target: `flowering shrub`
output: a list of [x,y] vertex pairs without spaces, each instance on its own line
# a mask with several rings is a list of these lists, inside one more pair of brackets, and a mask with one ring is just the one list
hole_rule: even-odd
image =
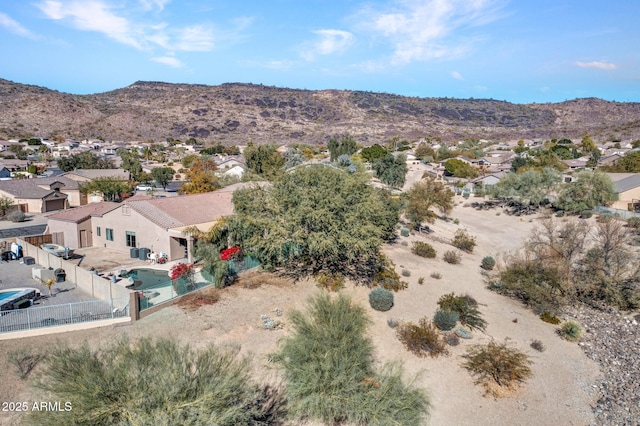
[[193,264],[178,263],[171,268],[170,275],[171,280],[176,280],[181,278],[186,277],[192,272],[193,268]]
[[220,253],[220,259],[223,260],[229,260],[241,250],[240,246],[235,246],[222,250]]

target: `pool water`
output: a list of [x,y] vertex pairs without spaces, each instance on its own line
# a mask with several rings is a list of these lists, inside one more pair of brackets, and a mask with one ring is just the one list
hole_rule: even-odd
[[5,292],[0,292],[0,300],[6,299],[11,297],[21,292],[17,291],[7,291]]
[[145,268],[138,269],[133,269],[122,277],[131,278],[136,281],[140,281],[142,282],[135,287],[136,290],[142,290],[160,287],[164,285],[171,285],[171,280],[166,270],[161,270]]

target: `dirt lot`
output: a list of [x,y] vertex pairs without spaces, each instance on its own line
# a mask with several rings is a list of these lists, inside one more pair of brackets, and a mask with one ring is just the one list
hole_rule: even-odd
[[[556,327],[543,322],[517,302],[498,295],[487,289],[479,265],[483,256],[492,255],[498,259],[501,254],[519,247],[537,221],[532,217],[521,218],[495,214],[498,210],[478,211],[464,205],[460,196],[451,217],[460,219],[460,224],[439,221],[432,226],[433,234],[402,237],[398,243],[384,248],[385,253],[395,262],[398,272],[404,269],[410,270],[409,288],[396,294],[394,307],[389,312],[376,312],[368,306],[368,289],[349,285],[344,291],[367,308],[373,321],[370,333],[375,345],[378,362],[401,360],[408,376],[423,372],[416,384],[428,390],[433,405],[427,425],[587,425],[594,422],[590,405],[594,403],[590,388],[599,373],[597,365],[586,357],[577,345],[560,339],[555,332]],[[191,311],[174,305],[129,326],[113,327],[10,341],[0,348],[0,401],[33,401],[27,382],[19,380],[6,360],[6,351],[20,347],[37,348],[43,351],[60,339],[77,345],[86,340],[92,345],[104,344],[121,335],[171,337],[193,345],[236,343],[241,345],[242,353],[252,357],[257,377],[268,380],[276,374],[266,363],[266,355],[277,347],[279,339],[288,334],[287,313],[304,306],[304,300],[319,290],[309,281],[294,283],[264,275],[253,277],[248,289],[241,283],[222,291],[220,302]],[[485,333],[476,332],[473,339],[451,348],[450,356],[435,359],[415,357],[404,349],[387,323],[389,318],[405,321],[416,321],[422,317],[433,317],[439,296],[452,291],[459,293],[468,293],[477,299],[488,326]],[[472,377],[461,366],[466,346],[494,339],[501,342],[508,337],[513,346],[529,354],[533,362],[533,377],[511,397],[496,399],[484,397],[482,389],[474,385]],[[464,254],[461,265],[449,265],[441,260],[442,253],[452,248],[447,243],[458,227],[463,227],[477,237],[478,246],[473,254]],[[430,242],[438,252],[438,259],[423,259],[410,253],[410,242],[419,239]],[[261,329],[260,314],[266,314],[275,319],[275,309],[283,310],[284,329],[272,331]],[[547,349],[538,353],[529,346],[533,339],[541,340]],[[5,417],[3,422],[10,424],[16,421],[16,417]],[[440,272],[442,279],[430,278],[431,272]],[[424,285],[418,284],[418,277],[425,277]]]

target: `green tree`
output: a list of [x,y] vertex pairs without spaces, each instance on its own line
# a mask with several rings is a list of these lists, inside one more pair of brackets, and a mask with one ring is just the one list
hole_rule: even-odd
[[398,215],[399,205],[385,191],[372,187],[366,174],[360,171],[352,173],[327,165],[309,165],[286,173],[271,186],[265,187],[257,186],[235,192],[233,198],[235,214],[227,219],[226,231],[220,230],[211,243],[221,245],[240,245],[245,252],[254,256],[267,268],[280,268],[297,277],[323,272],[340,273],[359,279],[370,278],[376,271],[380,247],[385,240],[392,238]]
[[363,148],[360,153],[363,159],[370,163],[374,163],[375,161],[384,157],[387,155],[387,151],[383,147],[378,144],[375,144],[370,147]]
[[325,293],[321,293],[309,300],[307,312],[293,311],[290,316],[294,331],[284,341],[278,353],[273,355],[273,359],[282,367],[286,383],[286,394],[291,416],[297,419],[312,419],[327,424],[382,425],[424,425],[424,416],[428,413],[429,403],[425,392],[402,382],[402,372],[399,365],[386,365],[377,373],[374,367],[374,345],[366,333],[370,322],[363,307],[353,303],[348,296],[340,294],[334,299]]
[[192,162],[189,170],[187,171],[186,176],[188,182],[182,185],[180,192],[186,194],[204,193],[214,191],[220,188],[218,180],[215,174],[217,167],[215,163],[212,159],[197,159]]
[[415,183],[407,193],[407,203],[405,209],[405,215],[414,226],[426,221],[433,223],[437,215],[432,209],[437,208],[441,213],[449,213],[453,208],[453,203],[454,193],[442,183],[437,181],[433,178],[429,178]]
[[455,177],[462,178],[472,178],[477,177],[478,173],[474,167],[467,163],[459,159],[454,158],[446,161],[445,164],[445,170],[450,174]]
[[556,204],[558,208],[572,212],[579,212],[585,210],[590,210],[599,205],[609,205],[618,199],[612,182],[608,175],[599,171],[582,171],[575,175],[576,181],[563,186],[558,197]]
[[511,171],[514,172],[518,172],[519,169],[526,166],[530,165],[530,163],[528,159],[521,157],[518,157],[514,158],[511,164]]
[[117,150],[118,155],[121,157],[121,163],[120,167],[125,170],[129,171],[131,175],[134,180],[139,181],[143,171],[138,154],[127,149],[122,148]]
[[57,164],[60,169],[65,172],[72,171],[78,169],[111,169],[115,168],[112,160],[104,157],[99,157],[95,154],[89,151],[79,153],[58,159]]
[[605,167],[601,167],[601,170],[610,172],[631,173],[636,173],[640,172],[640,152],[632,152],[627,154],[623,157],[617,160],[614,165]]
[[384,157],[376,161],[372,166],[378,178],[384,183],[392,187],[401,188],[404,184],[408,168],[406,164],[406,157],[403,153],[396,156],[390,153]]
[[116,201],[120,200],[123,193],[127,194],[131,192],[131,184],[127,181],[112,177],[99,177],[90,181],[79,183],[79,191],[84,194],[101,193],[103,196],[105,201]]
[[428,145],[424,143],[420,143],[415,150],[415,156],[421,160],[427,162],[435,161],[434,160],[437,156],[436,151]]
[[165,191],[168,184],[173,179],[174,173],[174,169],[167,167],[158,167],[160,168],[155,168],[151,170],[151,175],[154,181],[160,185]]
[[527,170],[521,173],[509,173],[495,185],[490,186],[489,192],[494,196],[500,198],[512,199],[524,204],[539,205],[552,194],[554,193],[562,179],[561,174],[553,168],[545,168],[540,171],[532,169]]
[[4,217],[5,216],[7,211],[14,203],[13,199],[9,197],[5,196],[0,196],[0,212],[3,214],[0,216]]
[[585,135],[582,139],[581,143],[582,149],[583,154],[587,154],[597,149],[595,142],[587,135]]
[[173,425],[263,425],[276,424],[282,421],[282,404],[263,404],[269,398],[265,390],[251,380],[251,366],[248,358],[238,358],[236,348],[219,349],[210,345],[199,351],[166,339],[153,341],[147,337],[131,342],[123,339],[100,350],[91,350],[87,344],[80,347],[58,346],[46,356],[42,379],[36,385],[47,397],[70,403],[70,410],[65,410],[64,404],[59,411],[31,411],[27,423],[31,425],[140,425],[144,424]]
[[351,136],[348,135],[343,137],[338,141],[336,138],[330,138],[327,146],[330,153],[330,161],[336,161],[339,156],[344,155],[348,155],[350,156],[356,153],[358,149],[358,147],[355,141]]
[[249,143],[245,149],[243,154],[245,158],[247,167],[254,173],[270,180],[274,179],[281,175],[285,164],[285,160],[277,150],[277,146],[273,144],[254,145],[253,143]]

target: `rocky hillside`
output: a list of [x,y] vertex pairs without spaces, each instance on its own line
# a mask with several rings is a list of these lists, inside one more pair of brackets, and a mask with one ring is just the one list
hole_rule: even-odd
[[467,138],[487,139],[552,138],[580,138],[586,133],[599,141],[640,139],[640,103],[619,103],[590,98],[551,104],[518,104],[486,99],[421,98],[369,92],[336,90],[309,91],[237,83],[214,86],[152,82],[137,82],[127,87],[104,93],[89,95],[74,95],[0,79],[0,139],[39,136],[52,138],[58,136],[75,139],[98,138],[129,141],[134,140],[196,139],[227,144],[244,144],[249,141],[284,143],[324,143],[331,136],[352,134],[358,142],[368,145],[398,136],[403,139],[414,140],[424,136],[451,141]]

